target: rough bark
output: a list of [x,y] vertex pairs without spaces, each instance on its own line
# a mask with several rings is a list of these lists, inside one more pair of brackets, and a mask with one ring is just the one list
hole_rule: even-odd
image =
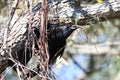
[[[61,26],[62,25],[69,23],[74,23],[72,24],[76,23],[79,25],[85,25],[95,23],[96,21],[99,22],[97,21],[102,21],[113,18],[120,18],[120,1],[115,1],[117,2],[109,2],[99,3],[92,5],[86,5],[88,6],[81,8],[83,7],[71,8],[72,7],[68,4],[70,3],[65,3],[64,6],[61,2],[61,6],[59,3],[61,9],[58,11],[59,17],[58,15]],[[57,24],[57,21],[54,14],[52,14],[54,15],[50,14],[49,18],[51,22],[54,21],[53,23],[55,23],[55,20]],[[77,22],[76,21],[77,18]]]

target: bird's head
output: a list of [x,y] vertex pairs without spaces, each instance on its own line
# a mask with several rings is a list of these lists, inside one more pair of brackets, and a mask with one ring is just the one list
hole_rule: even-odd
[[[81,27],[75,25],[71,26],[61,26],[59,27],[55,25],[53,26],[49,25],[48,32],[49,30],[48,35],[48,36],[50,40],[54,40],[58,41],[61,40],[65,40],[71,35],[73,31]],[[38,39],[40,36],[39,27],[37,28],[34,27],[33,29]]]
[[74,26],[65,26],[57,27],[59,26],[54,26],[50,28],[50,38],[54,40],[65,40],[71,35],[73,31],[79,28],[79,26],[78,26],[72,25]]

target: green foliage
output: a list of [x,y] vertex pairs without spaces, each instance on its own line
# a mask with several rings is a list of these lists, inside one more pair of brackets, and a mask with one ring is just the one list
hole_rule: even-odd
[[0,0],[0,13],[1,11],[6,5],[6,1],[4,0]]

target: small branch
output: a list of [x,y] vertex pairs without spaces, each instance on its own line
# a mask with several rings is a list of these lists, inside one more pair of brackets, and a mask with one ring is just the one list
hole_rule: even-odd
[[48,4],[47,0],[42,0],[41,7],[42,8],[40,12],[40,16],[39,14],[40,18],[40,19],[39,23],[40,21],[39,31],[40,33],[39,42],[38,46],[39,44],[39,48],[40,54],[37,56],[41,57],[39,59],[39,63],[40,67],[39,65],[40,72],[42,72],[42,76],[44,76],[44,78],[40,80],[48,80],[49,76],[48,71],[48,62],[49,62],[48,58],[49,60],[48,55],[48,50],[47,52],[48,48],[48,44],[47,39],[46,33],[47,35],[47,25],[48,17],[47,19],[48,15]]
[[11,11],[10,13],[10,17],[7,25],[8,26],[8,30],[7,35],[10,31],[11,29],[10,25],[12,24],[10,24],[12,20],[14,15],[19,3],[19,0],[15,0]]
[[[66,47],[66,51],[69,51],[70,49],[71,53],[76,54],[91,54],[95,55],[108,54],[119,54],[120,50],[120,46],[119,48],[120,44],[119,46],[120,42],[120,41],[115,41],[113,42],[107,42],[99,44],[92,44],[90,45],[91,44],[87,45],[83,44],[85,45],[79,44],[75,44],[70,46],[70,45]],[[113,47],[116,46],[118,47]]]
[[75,59],[74,60],[73,53],[68,53],[70,52],[67,53],[70,58],[72,59],[73,63],[86,73],[87,73],[87,69],[86,71]]

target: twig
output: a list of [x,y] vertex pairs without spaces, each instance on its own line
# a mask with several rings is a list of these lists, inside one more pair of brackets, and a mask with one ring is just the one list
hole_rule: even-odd
[[19,3],[19,0],[15,0],[14,3],[14,4],[10,13],[10,17],[8,22],[7,25],[8,29],[7,34],[11,31],[10,25],[12,24],[10,24],[14,15],[16,10]]

